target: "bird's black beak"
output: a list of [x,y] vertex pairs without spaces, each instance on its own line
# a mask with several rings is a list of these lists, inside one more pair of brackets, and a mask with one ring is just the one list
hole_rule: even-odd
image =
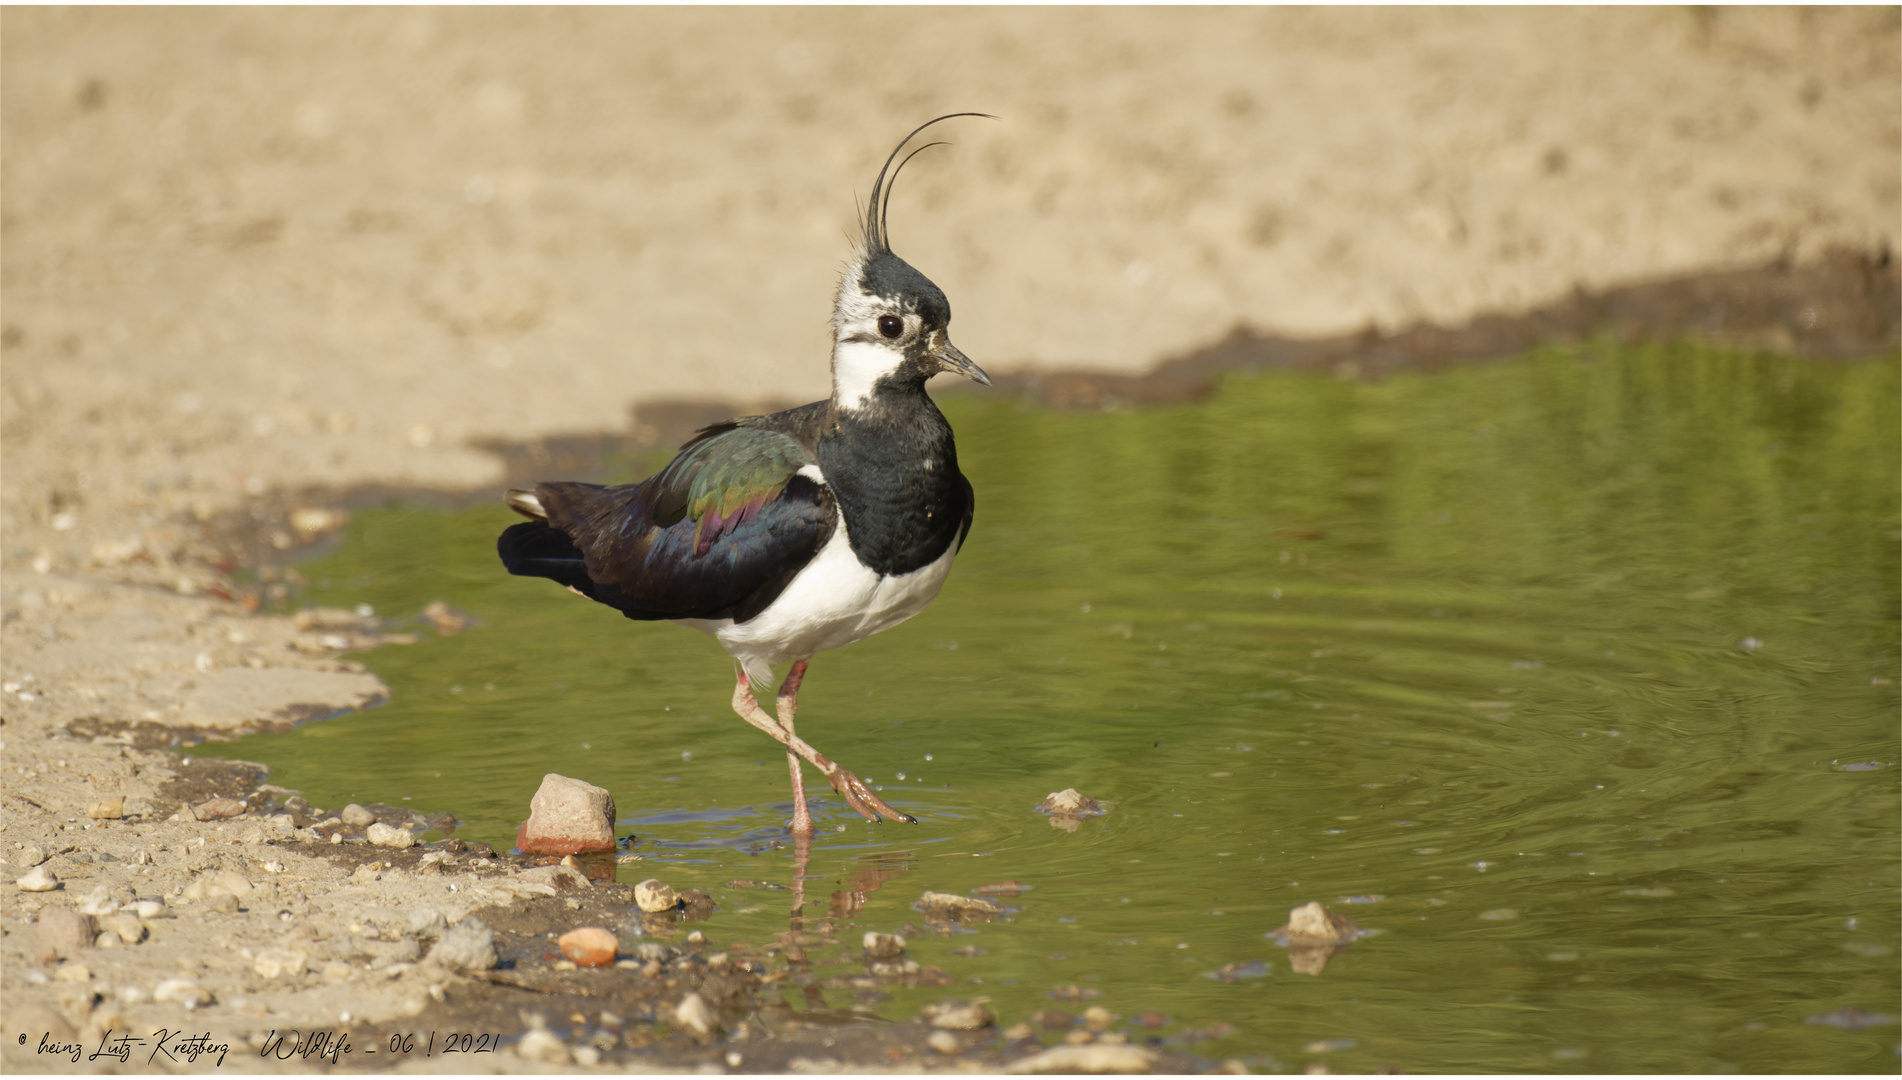
[[965,376],[982,385],[991,385],[992,380],[984,371],[947,340],[930,355],[941,365],[940,370],[955,372]]

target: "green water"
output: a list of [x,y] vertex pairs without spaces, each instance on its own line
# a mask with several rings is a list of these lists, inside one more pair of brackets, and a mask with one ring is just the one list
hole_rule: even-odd
[[[1898,1003],[1898,365],[1892,360],[1845,366],[1697,350],[1591,346],[1464,370],[1361,384],[1299,374],[1233,378],[1209,402],[1117,414],[1065,414],[969,395],[946,402],[979,503],[973,533],[940,600],[912,623],[815,661],[802,698],[800,734],[877,785],[919,825],[864,824],[822,785],[809,916],[850,883],[879,882],[818,965],[856,953],[858,932],[923,922],[916,898],[1013,878],[1031,887],[1012,919],[910,947],[960,981],[955,989],[895,990],[877,1011],[896,1019],[949,994],[987,993],[1005,1024],[1052,1006],[1053,987],[1078,985],[1116,1013],[1164,1012],[1169,1036],[1215,1033],[1196,1052],[1292,1071],[1320,1058],[1338,1071],[1896,1071],[1898,1027],[1806,1022],[1850,1007],[1894,1017]],[[308,567],[311,600],[405,617],[440,598],[481,620],[463,635],[363,655],[395,693],[386,707],[228,746],[322,806],[378,801],[458,815],[465,835],[507,847],[542,774],[557,770],[610,788],[649,874],[714,894],[713,939],[763,944],[787,927],[786,892],[730,888],[734,878],[790,884],[792,850],[770,847],[789,811],[783,754],[729,712],[730,664],[710,639],[673,625],[635,624],[543,581],[505,576],[492,537],[514,518],[500,507],[462,513],[392,509],[359,514],[342,551]],[[1305,901],[1320,899],[1375,931],[1311,978],[1267,935]],[[1031,810],[1046,793],[1071,786],[1111,808],[1068,834]],[[1223,983],[1208,972],[1265,960],[1267,975]]]

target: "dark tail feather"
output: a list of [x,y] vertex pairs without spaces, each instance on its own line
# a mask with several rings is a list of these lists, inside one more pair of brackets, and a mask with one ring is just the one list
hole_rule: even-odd
[[572,588],[592,598],[596,598],[596,584],[588,575],[583,556],[566,534],[541,521],[527,521],[508,527],[498,539],[498,553],[507,570],[514,575],[545,577]]

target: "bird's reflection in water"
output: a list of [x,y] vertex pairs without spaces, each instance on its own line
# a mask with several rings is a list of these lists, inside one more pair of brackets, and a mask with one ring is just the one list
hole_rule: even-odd
[[[911,854],[883,853],[854,859],[846,866],[841,883],[846,887],[830,892],[822,915],[808,915],[807,883],[827,876],[811,872],[812,846],[809,838],[794,835],[793,870],[788,929],[773,936],[788,965],[786,982],[803,996],[807,1007],[797,1011],[799,1018],[811,1022],[838,1022],[867,1019],[866,1012],[834,1008],[824,997],[820,976],[814,970],[809,950],[840,945],[840,924],[855,917],[865,906],[868,896],[916,865]],[[784,1007],[791,1011],[789,1000]]]

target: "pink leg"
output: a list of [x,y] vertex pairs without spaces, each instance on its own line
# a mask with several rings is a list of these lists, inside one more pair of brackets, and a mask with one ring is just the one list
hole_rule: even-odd
[[746,674],[742,670],[738,676],[731,707],[742,719],[776,740],[820,771],[854,810],[868,819],[875,820],[879,816],[898,822],[915,823],[915,819],[893,809],[881,799],[857,776],[829,759],[791,732],[784,729],[776,719],[766,714],[753,697]]
[[[809,657],[796,660],[777,693],[776,710],[779,724],[788,735],[794,734],[798,692],[809,663]],[[794,816],[790,831],[794,837],[804,839],[814,836],[814,828],[803,788],[799,757],[789,746],[786,751],[794,802]]]

